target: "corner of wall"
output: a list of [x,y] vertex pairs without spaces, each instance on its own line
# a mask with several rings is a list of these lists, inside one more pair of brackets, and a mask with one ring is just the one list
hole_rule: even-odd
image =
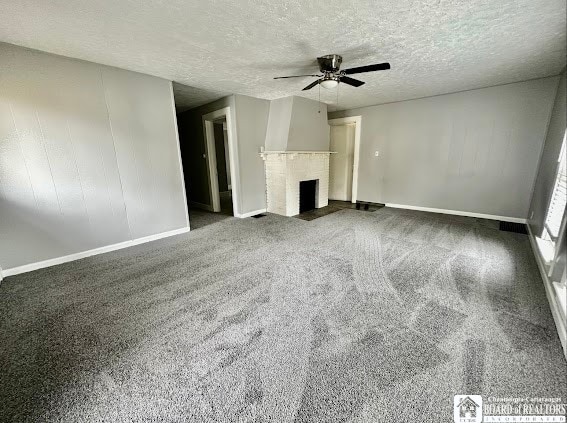
[[562,80],[565,76],[565,68],[562,73],[558,77],[554,95],[548,112],[546,129],[543,138],[543,142],[540,149],[537,167],[537,171],[532,186],[528,210],[527,225],[531,230],[535,230],[535,221],[532,216],[534,212],[533,207],[539,173],[542,164],[542,160],[552,120],[554,109],[557,102],[560,91]]
[[178,121],[176,112],[174,92],[173,89],[173,82],[169,80],[170,89],[170,93],[172,108],[173,121],[175,129],[175,135],[177,146],[177,151],[181,180],[183,195],[184,206],[185,216],[187,227],[190,225],[189,218],[188,203],[186,191],[184,171],[183,166],[181,152],[181,147],[179,133]]

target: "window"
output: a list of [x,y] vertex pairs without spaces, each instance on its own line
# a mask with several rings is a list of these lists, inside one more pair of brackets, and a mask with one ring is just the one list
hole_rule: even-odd
[[546,262],[550,262],[554,259],[556,242],[559,235],[567,201],[567,176],[566,147],[567,129],[563,139],[562,148],[558,160],[558,168],[553,191],[546,215],[543,232],[541,238],[541,242],[539,242],[540,250]]
[[565,154],[567,131],[565,137],[564,135],[563,143],[559,159],[558,170],[556,178],[552,197],[548,209],[544,226],[551,239],[555,241],[558,237],[561,224],[567,201],[567,176]]

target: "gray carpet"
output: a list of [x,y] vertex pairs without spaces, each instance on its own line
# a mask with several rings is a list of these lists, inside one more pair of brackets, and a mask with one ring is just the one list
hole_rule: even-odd
[[220,212],[213,212],[193,207],[189,208],[190,224],[191,230],[199,229],[206,226],[216,223],[234,216],[232,205],[232,191],[226,191],[219,193],[221,210]]
[[216,213],[199,209],[189,208],[190,226],[191,230],[199,229],[204,227],[221,221],[233,217],[230,214],[221,212]]
[[567,397],[565,361],[526,235],[502,232],[479,220],[383,208],[372,213],[347,209],[309,222],[272,215],[259,219],[228,219],[180,236],[5,279],[0,286],[0,422],[46,421],[69,422],[185,421],[208,422],[452,422],[454,394]]

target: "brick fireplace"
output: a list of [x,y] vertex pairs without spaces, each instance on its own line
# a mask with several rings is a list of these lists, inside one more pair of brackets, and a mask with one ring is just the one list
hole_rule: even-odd
[[267,198],[267,212],[288,216],[298,215],[300,211],[300,181],[316,181],[315,198],[315,207],[320,208],[328,205],[329,165],[329,151],[268,151],[261,153],[265,163]]

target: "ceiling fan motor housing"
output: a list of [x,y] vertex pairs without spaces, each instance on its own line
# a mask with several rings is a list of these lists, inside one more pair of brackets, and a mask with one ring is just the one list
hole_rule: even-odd
[[342,62],[342,56],[334,54],[330,55],[326,55],[318,58],[317,59],[320,69],[320,71],[324,73],[335,73],[339,71],[340,66]]
[[321,56],[317,58],[320,70],[322,75],[311,74],[307,75],[297,75],[278,77],[273,79],[308,77],[315,77],[320,78],[303,88],[303,91],[309,90],[318,85],[328,88],[334,88],[341,82],[354,87],[364,86],[364,82],[350,77],[348,75],[361,73],[378,71],[390,69],[390,63],[383,63],[364,66],[360,66],[346,69],[341,71],[340,68],[342,61],[342,56],[334,54]]

